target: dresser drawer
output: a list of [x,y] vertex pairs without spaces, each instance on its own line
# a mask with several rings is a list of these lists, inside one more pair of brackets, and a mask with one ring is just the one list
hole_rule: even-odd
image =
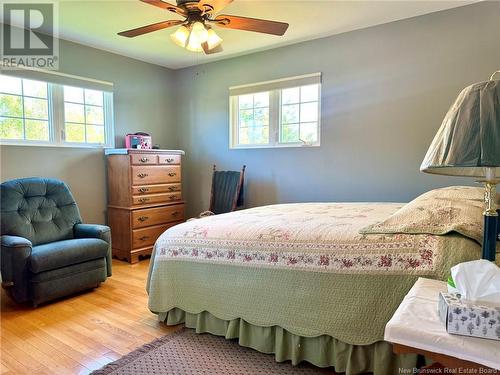
[[170,223],[172,224],[167,224],[154,226],[141,229],[132,230],[132,248],[140,248],[149,246],[153,245],[159,236],[167,229],[176,224]]
[[163,224],[183,220],[184,216],[184,205],[176,205],[174,206],[168,206],[136,210],[132,211],[132,228],[140,228],[149,226]]
[[158,155],[154,154],[131,154],[130,156],[131,160],[131,164],[138,165],[156,165],[158,162]]
[[181,171],[180,166],[132,166],[132,181],[133,185],[156,184],[181,182]]
[[164,155],[160,154],[159,156],[158,154],[158,163],[161,164],[180,164],[181,162],[181,155]]
[[168,203],[182,200],[182,196],[181,192],[173,192],[175,193],[170,193],[154,194],[134,196],[132,198],[132,205],[148,205],[158,203]]
[[176,192],[181,191],[181,183],[175,183],[173,184],[168,184],[150,185],[136,186],[132,186],[132,194],[135,195],[153,194],[157,193]]

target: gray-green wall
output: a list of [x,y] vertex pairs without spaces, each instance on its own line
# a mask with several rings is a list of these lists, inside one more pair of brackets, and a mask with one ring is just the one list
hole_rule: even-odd
[[[143,130],[152,134],[154,143],[158,143],[165,148],[177,148],[178,144],[174,100],[175,89],[172,70],[70,42],[60,40],[60,72],[101,80],[114,82],[114,110],[116,146],[123,147],[123,136],[127,133]],[[67,181],[79,205],[83,219],[87,222],[104,223],[106,206],[106,175],[104,153],[102,149],[90,148],[73,148],[21,146],[8,146],[2,145],[0,149],[2,181],[14,178],[33,176],[55,177]]]
[[[140,130],[151,132],[155,142],[167,148],[183,148],[187,152],[184,161],[184,190],[190,216],[208,208],[212,163],[224,169],[237,169],[247,164],[247,206],[271,203],[313,201],[407,201],[430,188],[471,181],[420,174],[419,165],[448,108],[462,88],[471,83],[487,79],[492,71],[500,69],[500,2],[482,2],[472,5],[218,62],[174,71],[61,40],[61,70],[66,73],[115,82],[115,124],[119,147],[124,133]],[[229,107],[228,87],[318,71],[323,72],[321,148],[305,148],[228,150]],[[57,177],[68,182],[76,197],[85,220],[89,222],[105,222],[105,165],[102,150],[3,146],[1,150],[1,180],[34,175]]]
[[[470,183],[470,181],[422,174],[418,168],[447,110],[462,88],[474,82],[488,79],[491,73],[500,68],[500,2],[485,2],[263,52],[176,71],[175,78],[179,102],[177,106],[180,145],[187,153],[184,171],[186,198],[189,203],[189,213],[194,214],[208,208],[212,162],[225,169],[238,169],[247,164],[247,205],[251,206],[281,202],[326,201],[407,201],[430,188],[457,183]],[[228,87],[313,72],[323,72],[321,148],[300,148],[228,150]]]

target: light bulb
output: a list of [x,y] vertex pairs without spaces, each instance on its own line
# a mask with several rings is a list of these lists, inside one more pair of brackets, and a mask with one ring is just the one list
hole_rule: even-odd
[[187,41],[190,34],[189,30],[186,26],[182,25],[172,34],[170,35],[172,40],[178,45],[182,47],[186,47]]
[[209,29],[208,32],[208,37],[207,42],[209,50],[210,50],[218,46],[222,43],[223,39],[219,37],[213,29]]
[[201,43],[200,43],[196,40],[197,39],[192,37],[192,33],[189,39],[189,41],[186,47],[186,48],[188,51],[197,52],[202,52],[203,50]]
[[194,22],[191,27],[191,32],[189,40],[193,43],[197,45],[200,45],[208,40],[208,32],[205,27],[203,23],[199,22]]

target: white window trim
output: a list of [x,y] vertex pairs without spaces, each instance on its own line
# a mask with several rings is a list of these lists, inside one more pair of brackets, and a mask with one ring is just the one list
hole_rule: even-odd
[[[314,77],[321,77],[321,73],[313,73],[304,75],[268,81],[245,85],[230,87],[230,90],[235,89],[243,89],[255,87],[256,91],[250,93],[255,94],[264,91],[259,91],[259,86],[263,86],[277,84],[284,84],[285,86],[272,90],[266,90],[270,93],[269,102],[269,144],[238,144],[239,119],[238,100],[239,95],[230,95],[229,100],[230,115],[229,116],[229,149],[260,149],[279,148],[314,147],[320,147],[321,143],[321,111],[322,91],[321,82],[319,82],[318,113],[318,119],[317,123],[318,131],[317,133],[318,137],[316,142],[296,142],[280,143],[281,124],[280,123],[282,106],[280,93],[283,88],[291,88],[303,86],[295,84],[299,80]],[[294,81],[290,87],[286,85],[286,81]]]
[[[65,126],[64,111],[64,99],[63,84],[56,84],[45,81],[40,81],[47,83],[48,88],[47,93],[48,109],[49,141],[18,139],[6,139],[0,138],[0,146],[22,146],[76,148],[95,148],[99,149],[108,148],[114,148],[115,140],[114,125],[113,92],[98,90],[103,92],[104,129],[105,137],[105,143],[67,142],[64,139]],[[75,76],[58,73],[56,75],[66,76],[74,78]],[[80,77],[80,79],[89,81],[102,82]],[[15,78],[23,79],[22,75]],[[53,104],[58,102],[58,106]],[[32,78],[23,78],[26,79],[34,79]],[[80,88],[85,89],[85,87]]]

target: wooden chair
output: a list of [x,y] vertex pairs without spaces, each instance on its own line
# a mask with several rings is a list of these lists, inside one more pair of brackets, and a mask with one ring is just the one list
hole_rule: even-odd
[[243,205],[243,193],[244,175],[246,167],[244,164],[241,171],[216,171],[216,164],[213,168],[212,184],[211,188],[210,205],[209,210],[200,214],[201,217],[231,212]]

